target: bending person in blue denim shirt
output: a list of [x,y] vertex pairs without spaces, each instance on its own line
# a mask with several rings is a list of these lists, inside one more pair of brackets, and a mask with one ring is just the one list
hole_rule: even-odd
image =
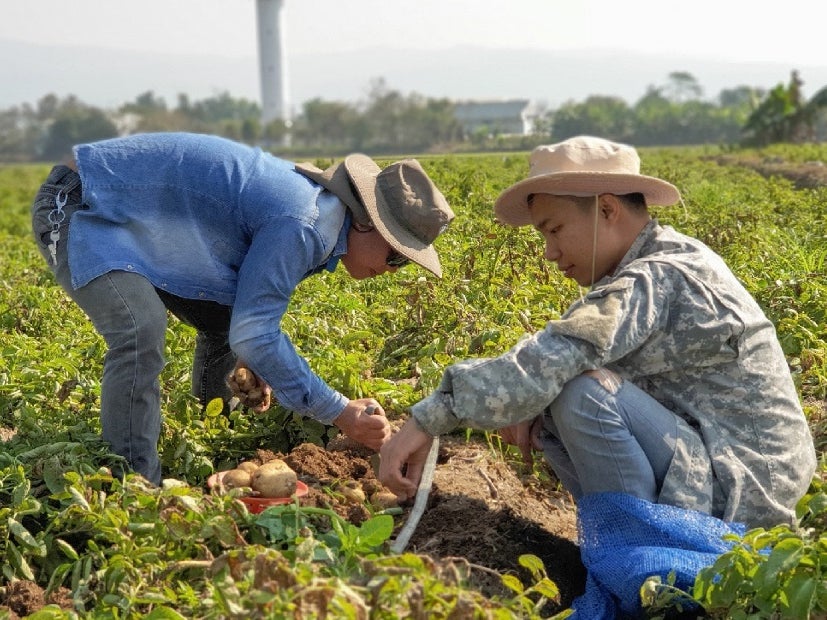
[[218,396],[229,402],[232,396],[226,377],[239,365],[251,369],[266,395],[258,410],[269,408],[270,394],[284,407],[336,427],[353,439],[377,451],[390,432],[384,413],[374,399],[349,400],[315,375],[279,327],[294,290],[305,277],[343,265],[350,275],[359,280],[391,272],[411,260],[440,277],[441,268],[433,242],[454,217],[449,205],[416,160],[401,160],[381,169],[370,158],[356,153],[325,170],[280,159],[258,149],[214,136],[179,133],[139,134],[75,147],[71,164],[54,167],[32,206],[33,230],[39,248],[59,283],[88,316],[107,343],[101,390],[102,435],[115,453],[124,456],[132,468],[157,485],[162,474],[157,448],[161,422],[159,375],[164,365],[164,344],[168,310],[198,330],[193,368],[193,390],[203,404]]

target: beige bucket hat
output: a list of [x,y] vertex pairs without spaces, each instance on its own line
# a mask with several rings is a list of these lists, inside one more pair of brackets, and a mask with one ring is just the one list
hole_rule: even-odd
[[649,205],[672,205],[680,200],[680,193],[672,184],[657,178],[640,174],[640,159],[635,149],[630,146],[591,136],[578,136],[556,144],[535,147],[530,156],[530,170],[528,178],[509,187],[497,199],[494,206],[496,216],[503,223],[514,226],[532,224],[527,199],[530,194],[540,193],[575,196],[589,196],[607,193],[618,195],[641,192]]
[[296,170],[334,193],[349,207],[356,222],[374,226],[393,249],[441,278],[442,270],[433,242],[444,231],[455,216],[443,195],[433,183],[417,160],[407,159],[395,162],[382,169],[368,156],[361,154],[351,154],[341,162],[322,170],[309,163],[296,164]]

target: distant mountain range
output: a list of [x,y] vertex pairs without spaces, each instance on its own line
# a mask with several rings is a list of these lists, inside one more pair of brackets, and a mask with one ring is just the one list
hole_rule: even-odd
[[[371,49],[330,54],[299,55],[289,57],[289,88],[294,108],[313,98],[353,102],[366,99],[372,81],[383,77],[388,88],[405,94],[418,93],[427,97],[446,97],[454,100],[529,99],[555,107],[566,101],[581,101],[591,95],[618,96],[632,104],[652,86],[665,86],[672,71],[690,72],[704,90],[704,99],[713,100],[721,90],[745,85],[767,89],[789,81],[791,70],[798,69],[807,98],[827,84],[827,67],[807,58],[799,66],[769,62],[729,63],[707,59],[640,54],[607,50],[593,51],[540,52],[533,50],[460,47],[442,51]],[[192,102],[227,91],[234,97],[259,100],[257,58],[223,58],[219,56],[170,55],[83,47],[48,47],[0,39],[0,91],[0,108],[36,101],[50,92],[62,97],[72,93],[85,103],[106,108],[118,107],[150,89],[174,108],[178,93],[186,93]]]

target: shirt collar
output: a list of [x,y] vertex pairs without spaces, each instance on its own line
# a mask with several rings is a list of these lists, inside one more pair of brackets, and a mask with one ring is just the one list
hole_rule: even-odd
[[605,276],[593,285],[596,286],[605,284],[612,280],[616,275],[629,264],[644,254],[645,247],[657,236],[660,226],[657,220],[653,218],[644,226],[612,273]]
[[348,234],[352,220],[352,216],[349,209],[347,209],[343,224],[338,236],[336,243],[330,257],[324,267],[327,271],[332,272],[336,269],[340,260],[347,252],[347,244]]

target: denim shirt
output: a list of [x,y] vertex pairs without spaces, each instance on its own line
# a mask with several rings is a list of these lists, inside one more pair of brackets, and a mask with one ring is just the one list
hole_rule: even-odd
[[658,502],[703,511],[726,520],[766,526],[795,522],[795,503],[806,491],[817,466],[813,440],[773,325],[720,258],[699,241],[652,222],[643,229],[614,272],[594,285],[582,301],[575,302],[559,320],[551,321],[541,332],[525,337],[501,357],[460,362],[447,368],[438,390],[412,407],[412,414],[425,430],[437,436],[461,425],[489,429],[500,428],[536,417],[559,395],[565,383],[586,370],[607,367],[638,386],[681,418],[676,451],[660,492]]
[[339,415],[349,400],[312,372],[279,326],[296,286],[307,276],[325,270],[333,271],[347,248],[348,210],[337,197],[295,170],[294,165],[255,148],[213,136],[177,133],[138,135],[76,146],[74,151],[87,208],[73,215],[68,247],[72,284],[76,289],[108,271],[119,270],[142,274],[156,287],[179,297],[213,301],[233,307],[229,338],[233,351],[273,388],[274,396],[282,406],[327,424]]

